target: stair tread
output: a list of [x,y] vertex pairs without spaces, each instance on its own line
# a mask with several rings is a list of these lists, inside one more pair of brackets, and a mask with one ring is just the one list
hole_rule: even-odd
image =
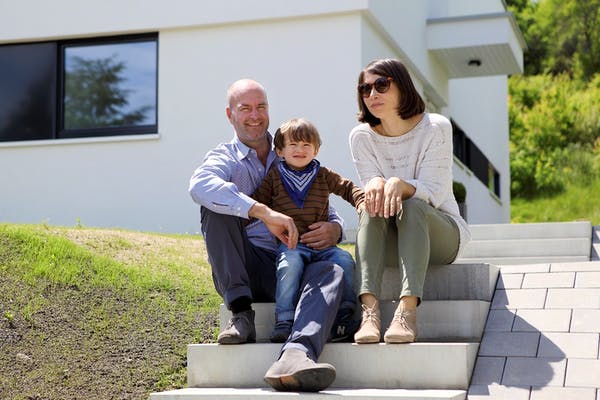
[[455,263],[489,263],[495,265],[506,265],[527,264],[550,263],[579,262],[583,262],[590,261],[590,257],[583,255],[565,255],[561,256],[526,256],[504,257],[500,256],[496,257],[468,257],[457,259]]
[[493,239],[502,240],[524,238],[562,238],[585,237],[591,237],[591,233],[592,227],[590,221],[570,221],[568,222],[542,222],[526,223],[504,224],[474,224],[469,226],[473,240],[488,239]]
[[268,388],[187,388],[151,394],[150,400],[175,400],[216,399],[224,400],[263,399],[282,397],[292,397],[296,399],[325,400],[334,397],[356,398],[367,400],[386,399],[409,400],[462,400],[466,398],[466,390],[438,390],[428,389],[422,390],[400,389],[366,389],[330,388],[318,393],[278,392]]
[[462,253],[462,257],[480,257],[513,256],[511,257],[523,256],[527,257],[534,256],[572,256],[585,255],[589,256],[589,252],[591,244],[591,234],[584,238],[556,238],[546,239],[528,238],[497,240],[473,240],[468,243]]
[[[418,342],[402,345],[373,344],[361,345],[350,343],[327,343],[318,362],[330,363],[336,367],[337,376],[333,386],[357,388],[367,387],[385,389],[402,387],[409,389],[466,389],[471,375],[479,343],[475,342]],[[188,345],[188,382],[189,386],[206,387],[266,387],[263,378],[265,372],[279,355],[281,344],[256,343],[240,345],[198,344]],[[388,366],[380,370],[355,368],[360,364],[371,365],[381,364]],[[235,360],[236,368],[232,368],[230,360]],[[400,364],[396,360],[404,360]]]

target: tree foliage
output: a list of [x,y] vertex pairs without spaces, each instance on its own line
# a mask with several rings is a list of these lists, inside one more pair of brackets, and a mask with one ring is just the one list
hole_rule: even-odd
[[575,78],[588,81],[600,70],[600,4],[600,0],[507,0],[508,9],[514,14],[528,46],[528,50],[525,54],[525,75],[533,75],[547,73],[556,75],[565,73]]
[[556,76],[546,75],[511,77],[509,85],[510,160],[511,168],[511,191],[514,197],[532,197],[542,195],[550,195],[561,191],[569,179],[584,181],[594,176],[600,176],[600,114],[598,104],[600,104],[600,73],[588,84],[572,79],[565,74]]
[[525,76],[512,76],[509,81],[510,154],[511,162],[511,193],[517,197],[530,197],[551,195],[561,192],[569,181],[576,180],[582,183],[600,174],[600,67],[600,0],[507,0],[508,9],[514,14],[528,46],[525,56]]

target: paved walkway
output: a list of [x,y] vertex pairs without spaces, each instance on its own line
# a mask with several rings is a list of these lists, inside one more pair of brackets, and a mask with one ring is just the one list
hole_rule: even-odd
[[501,270],[480,348],[468,395],[469,400],[486,399],[535,400],[600,400],[600,359],[599,354],[600,332],[600,261],[588,262],[500,266]]

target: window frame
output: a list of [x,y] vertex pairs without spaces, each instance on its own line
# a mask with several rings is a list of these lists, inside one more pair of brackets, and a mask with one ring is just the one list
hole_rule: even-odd
[[[0,139],[0,144],[3,148],[6,144],[25,142],[33,143],[38,142],[58,142],[62,140],[85,138],[106,138],[123,136],[158,135],[159,113],[159,32],[147,32],[145,33],[103,36],[75,39],[55,40],[15,43],[2,43],[0,47],[17,45],[22,46],[32,46],[46,44],[54,47],[52,59],[50,61],[54,67],[54,75],[47,94],[52,101],[48,106],[51,111],[51,118],[40,129],[39,137],[31,138],[22,132],[17,130],[15,135],[6,140]],[[127,125],[107,127],[64,129],[65,117],[64,113],[66,64],[65,49],[72,45],[83,46],[136,43],[137,42],[155,42],[154,67],[154,122],[150,124],[138,125]],[[35,118],[35,116],[27,114],[27,118]]]
[[[65,139],[99,137],[127,135],[152,134],[157,133],[158,128],[158,32],[140,34],[111,36],[105,37],[97,37],[82,39],[60,40],[57,45],[58,59],[57,73],[58,73],[56,121],[56,139]],[[65,51],[66,48],[73,45],[82,46],[88,45],[88,46],[112,44],[121,44],[153,41],[156,43],[155,72],[155,123],[135,126],[102,127],[92,128],[87,128],[65,129],[64,126],[65,77],[66,73],[65,60],[66,62]]]

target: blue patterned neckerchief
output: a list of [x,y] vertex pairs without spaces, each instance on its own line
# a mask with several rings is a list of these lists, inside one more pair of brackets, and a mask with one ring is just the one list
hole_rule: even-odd
[[278,165],[278,168],[281,176],[282,182],[287,192],[298,208],[302,208],[307,194],[313,182],[316,177],[320,167],[318,160],[314,159],[302,170],[294,170],[288,166],[284,159],[281,159]]

